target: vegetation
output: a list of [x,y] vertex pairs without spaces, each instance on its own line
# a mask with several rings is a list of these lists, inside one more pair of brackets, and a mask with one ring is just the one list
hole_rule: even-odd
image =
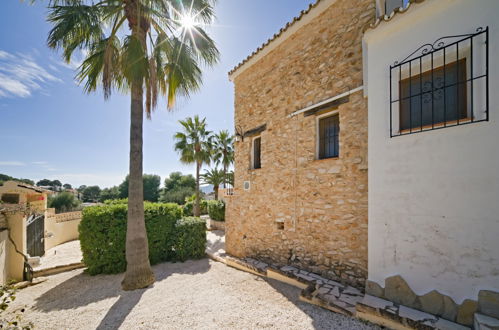
[[[158,95],[167,95],[167,108],[172,109],[178,94],[186,95],[198,89],[201,81],[201,73],[200,64],[212,65],[218,61],[219,53],[212,40],[196,21],[210,24],[214,18],[213,0],[133,0],[99,1],[49,0],[49,21],[54,25],[48,36],[48,45],[52,48],[63,48],[63,58],[69,63],[76,49],[88,50],[77,74],[77,79],[84,84],[85,92],[94,92],[101,83],[105,98],[109,98],[113,90],[130,91],[131,100],[129,198],[127,241],[127,258],[128,268],[121,286],[127,290],[146,287],[154,282],[154,276],[149,263],[143,204],[142,155],[143,141],[142,137],[144,108],[148,119],[157,104]],[[184,24],[188,21],[195,24]]]
[[15,300],[16,296],[16,289],[9,285],[0,286],[0,329],[20,329],[25,330],[34,328],[31,322],[27,323],[23,322],[22,317],[22,313],[26,312],[24,308],[13,312],[7,315],[5,313],[11,303]]
[[58,180],[55,180],[43,179],[36,183],[37,186],[42,187],[49,187],[50,190],[57,191],[61,191],[62,187],[62,183]]
[[33,181],[29,179],[23,179],[12,177],[8,175],[4,174],[0,174],[0,185],[4,184],[3,183],[3,182],[12,180],[24,183],[31,185],[35,185],[34,181]]
[[100,198],[101,191],[100,187],[96,186],[86,186],[83,190],[81,194],[81,199],[82,197],[83,202],[92,202],[94,203],[99,202]]
[[[159,197],[159,189],[161,181],[160,176],[151,174],[143,174],[143,201],[157,202]],[[120,184],[118,188],[119,192],[119,198],[128,198],[129,192],[129,176],[127,176],[124,181]]]
[[210,219],[216,220],[217,221],[225,221],[225,202],[223,201],[213,200],[215,201],[208,201],[208,212]]
[[72,193],[68,192],[62,192],[54,196],[49,196],[48,201],[48,207],[55,208],[57,214],[58,213],[69,212],[74,211],[79,209],[80,202]]
[[[103,273],[119,273],[125,271],[127,262],[125,256],[127,212],[128,206],[124,202],[99,206],[88,207],[83,210],[83,217],[79,229],[81,246],[83,254],[83,259],[88,268],[88,272],[93,275]],[[149,259],[151,264],[167,261],[185,260],[189,258],[198,258],[204,256],[206,240],[205,231],[205,225],[201,226],[197,222],[192,220],[180,221],[182,214],[180,206],[170,203],[154,203],[144,202],[145,222],[149,247]]]
[[[186,201],[184,205],[183,206],[183,214],[186,216],[193,216],[193,210],[195,203],[195,198],[194,200],[186,199]],[[200,215],[204,215],[208,214],[208,201],[203,199],[201,199],[200,204]]]
[[191,175],[184,175],[180,172],[172,172],[169,177],[165,179],[164,183],[164,187],[160,193],[159,202],[170,202],[180,204],[184,204],[186,198],[193,195],[195,192],[196,183],[195,178]]
[[213,185],[214,195],[215,193],[215,200],[218,200],[218,194],[219,186],[225,182],[225,173],[221,170],[220,170],[216,168],[209,170],[205,170],[205,172],[202,176],[203,182],[204,183]]
[[214,142],[213,157],[216,165],[222,165],[223,169],[223,186],[225,189],[227,182],[227,175],[229,166],[233,163],[234,157],[234,146],[233,148],[234,137],[227,130],[223,130],[214,136]]
[[188,164],[196,164],[196,190],[195,188],[196,199],[194,205],[194,216],[200,217],[200,171],[203,164],[209,164],[212,159],[212,143],[211,132],[206,129],[206,118],[204,118],[201,121],[197,115],[192,118],[189,117],[184,120],[179,121],[183,128],[183,132],[177,132],[174,137],[176,141],[175,146],[175,150],[179,152],[181,162]]
[[205,256],[206,244],[206,222],[198,217],[185,217],[177,221],[175,229],[175,248],[176,260],[183,261],[190,259],[198,259]]
[[119,187],[117,186],[112,186],[114,187],[106,188],[102,189],[101,192],[100,197],[100,201],[103,202],[110,200],[115,200],[120,198],[120,194]]

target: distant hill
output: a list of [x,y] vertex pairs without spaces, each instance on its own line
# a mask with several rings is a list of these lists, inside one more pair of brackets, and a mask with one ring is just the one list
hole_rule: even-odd
[[204,186],[200,186],[200,189],[203,193],[208,194],[213,192],[213,185],[202,185]]
[[8,181],[11,180],[25,183],[31,185],[35,185],[34,181],[33,181],[29,179],[21,179],[12,177],[8,175],[2,174],[0,174],[0,185],[3,184],[4,181]]

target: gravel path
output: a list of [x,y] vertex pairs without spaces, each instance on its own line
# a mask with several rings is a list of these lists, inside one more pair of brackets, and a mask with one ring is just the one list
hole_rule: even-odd
[[64,265],[81,262],[83,257],[80,247],[80,240],[74,240],[57,246],[52,248],[47,251],[44,256],[40,258],[40,264],[33,269],[36,271],[51,268],[57,266]]
[[164,263],[153,267],[158,281],[151,288],[126,293],[119,288],[122,275],[109,275],[89,276],[81,270],[77,270],[52,276],[46,282],[19,291],[11,310],[27,307],[24,319],[33,322],[37,329],[233,329],[277,328],[282,329],[378,329],[352,318],[330,312],[321,308],[298,301],[299,289],[272,280],[268,280],[226,266],[226,265],[206,259],[181,263]]

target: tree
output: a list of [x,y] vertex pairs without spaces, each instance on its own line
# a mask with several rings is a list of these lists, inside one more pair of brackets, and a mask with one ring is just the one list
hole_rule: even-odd
[[161,192],[159,200],[162,202],[171,202],[179,204],[184,204],[186,197],[192,196],[195,192],[196,183],[195,178],[191,175],[184,175],[180,172],[172,172],[169,177],[165,179],[164,184],[164,188]]
[[100,201],[103,202],[107,200],[113,200],[118,199],[120,198],[120,194],[119,187],[117,186],[112,186],[114,187],[106,188],[102,189],[100,196]]
[[72,185],[67,183],[63,185],[63,188],[67,190],[71,190],[72,189]]
[[85,59],[78,69],[77,80],[84,83],[85,92],[94,92],[101,83],[105,99],[109,98],[113,90],[129,91],[131,99],[130,116],[130,141],[128,219],[127,223],[126,250],[127,269],[122,284],[123,289],[130,290],[146,287],[154,282],[154,276],[151,269],[148,256],[148,244],[144,219],[142,167],[143,159],[143,119],[145,102],[145,113],[149,119],[157,103],[158,95],[166,95],[168,109],[173,108],[177,94],[188,95],[199,88],[201,81],[201,64],[212,65],[218,61],[219,53],[214,43],[199,23],[210,24],[214,17],[213,0],[49,0],[49,21],[54,25],[48,36],[48,46],[55,49],[62,48],[64,60],[70,62],[75,50],[85,50]]
[[0,185],[4,184],[3,183],[3,182],[11,180],[16,181],[30,185],[34,186],[35,184],[35,182],[29,179],[18,178],[12,177],[8,175],[2,174],[0,174]]
[[100,187],[96,186],[89,186],[85,188],[82,193],[82,198],[84,202],[98,202],[100,199],[100,195],[101,191]]
[[225,181],[224,177],[225,177],[224,171],[217,168],[209,170],[205,170],[205,172],[202,176],[203,180],[204,183],[213,185],[213,189],[215,194],[215,200],[218,200],[218,192],[220,184],[224,183]]
[[77,208],[80,204],[80,203],[71,192],[62,192],[53,197],[51,196],[50,195],[48,202],[48,207],[55,208],[57,213],[68,212],[69,212]]
[[[157,202],[159,197],[159,189],[161,182],[161,177],[157,175],[147,174],[143,174],[143,200],[146,201]],[[129,197],[128,193],[129,189],[129,176],[127,176],[123,182],[122,182],[118,188],[119,190],[119,198],[127,198]]]
[[214,160],[217,165],[222,164],[224,180],[223,183],[225,189],[227,180],[227,174],[229,166],[233,163],[234,157],[234,146],[233,148],[234,137],[227,130],[223,130],[214,136]]
[[51,187],[52,185],[52,181],[48,179],[41,179],[43,180],[39,180],[36,184],[36,186],[49,186]]
[[233,188],[234,186],[234,171],[231,171],[227,173],[227,183],[231,185]]
[[204,118],[201,121],[197,115],[192,118],[189,117],[184,120],[179,121],[183,128],[183,132],[177,132],[174,137],[176,141],[175,146],[175,150],[180,153],[180,159],[182,163],[189,164],[196,163],[196,190],[195,188],[196,199],[194,207],[194,216],[200,217],[200,191],[199,187],[200,183],[200,171],[203,164],[210,164],[212,156],[212,143],[211,132],[206,129],[206,118]]

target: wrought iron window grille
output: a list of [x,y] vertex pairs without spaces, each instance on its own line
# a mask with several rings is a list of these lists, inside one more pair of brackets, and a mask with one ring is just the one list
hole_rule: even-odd
[[488,73],[489,69],[488,28],[479,27],[475,33],[441,37],[431,44],[427,43],[421,46],[401,61],[396,61],[390,68],[390,137],[405,135],[449,127],[481,122],[489,120],[489,80]]

